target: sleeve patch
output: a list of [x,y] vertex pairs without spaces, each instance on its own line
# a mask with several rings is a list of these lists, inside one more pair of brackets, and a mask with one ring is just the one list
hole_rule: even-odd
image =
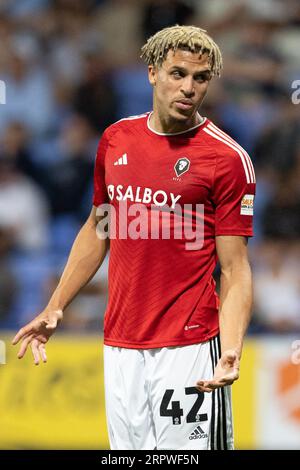
[[247,194],[242,197],[240,213],[242,215],[248,215],[253,216],[254,200],[254,195],[252,194]]

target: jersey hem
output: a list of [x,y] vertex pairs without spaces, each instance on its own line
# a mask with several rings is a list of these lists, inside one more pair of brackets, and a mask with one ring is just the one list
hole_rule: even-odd
[[146,342],[136,343],[116,340],[104,338],[104,345],[116,347],[120,347],[130,349],[151,349],[167,347],[177,347],[186,346],[194,344],[202,343],[206,342],[214,337],[219,334],[219,328],[208,335],[197,338],[189,339],[185,341],[180,340],[176,340],[157,342]]

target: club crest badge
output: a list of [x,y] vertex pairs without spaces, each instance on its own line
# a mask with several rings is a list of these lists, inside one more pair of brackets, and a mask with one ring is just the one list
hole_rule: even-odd
[[174,167],[175,172],[177,176],[178,177],[182,175],[184,173],[188,171],[190,167],[190,163],[189,159],[185,158],[182,158],[178,159]]

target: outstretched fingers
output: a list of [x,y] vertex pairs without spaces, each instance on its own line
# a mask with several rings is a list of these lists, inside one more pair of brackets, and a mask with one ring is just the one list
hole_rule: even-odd
[[31,343],[31,347],[32,353],[34,360],[34,364],[37,365],[39,364],[40,360],[39,352],[38,347],[38,342],[35,338]]
[[210,393],[212,390],[212,388],[210,388],[207,386],[205,381],[198,381],[196,385],[197,390],[202,391],[200,392],[205,392]]
[[23,338],[27,336],[32,330],[31,324],[30,326],[29,324],[19,330],[12,341],[12,344],[15,345]]
[[196,388],[201,391],[206,392],[210,392],[218,388],[223,387],[229,385],[230,385],[239,377],[235,375],[237,374],[228,374],[228,376],[220,378],[221,379],[215,380],[201,380],[197,381]]
[[43,362],[45,363],[47,362],[47,358],[45,346],[43,343],[40,343],[38,347],[39,352]]
[[34,364],[38,366],[41,360],[45,363],[47,360],[46,352],[44,344],[40,343],[40,341],[36,339],[32,339],[34,340],[31,343],[31,348],[34,360]]
[[27,350],[28,346],[32,340],[34,336],[34,334],[29,334],[31,335],[26,336],[23,340],[21,344],[20,349],[17,356],[19,359],[23,358]]

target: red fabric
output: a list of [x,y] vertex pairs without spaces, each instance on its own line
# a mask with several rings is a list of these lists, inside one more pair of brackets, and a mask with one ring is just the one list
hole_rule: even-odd
[[[218,333],[218,300],[212,275],[217,261],[215,239],[216,235],[229,235],[252,236],[252,216],[241,214],[241,204],[243,196],[255,193],[254,174],[244,151],[231,139],[217,133],[207,118],[203,124],[192,130],[176,135],[159,135],[150,130],[147,125],[148,114],[135,119],[124,119],[110,126],[103,135],[98,148],[94,176],[94,206],[110,202],[119,217],[120,199],[126,197],[128,207],[138,202],[146,208],[149,216],[151,205],[161,214],[160,228],[168,216],[157,203],[163,202],[166,196],[169,207],[179,195],[177,202],[183,210],[183,204],[204,204],[204,243],[202,249],[186,250],[186,239],[150,239],[150,225],[143,233],[143,239],[123,239],[118,236],[110,242],[109,281],[109,299],[104,321],[104,341],[107,345],[138,349],[188,345],[206,341]],[[189,170],[177,176],[174,167],[180,158],[187,158],[190,163]],[[194,208],[187,211],[189,227],[195,228],[196,213]],[[171,235],[173,226],[180,224],[182,217],[171,215]],[[248,173],[245,169],[245,160],[248,167]],[[126,228],[133,218],[129,218]]]

